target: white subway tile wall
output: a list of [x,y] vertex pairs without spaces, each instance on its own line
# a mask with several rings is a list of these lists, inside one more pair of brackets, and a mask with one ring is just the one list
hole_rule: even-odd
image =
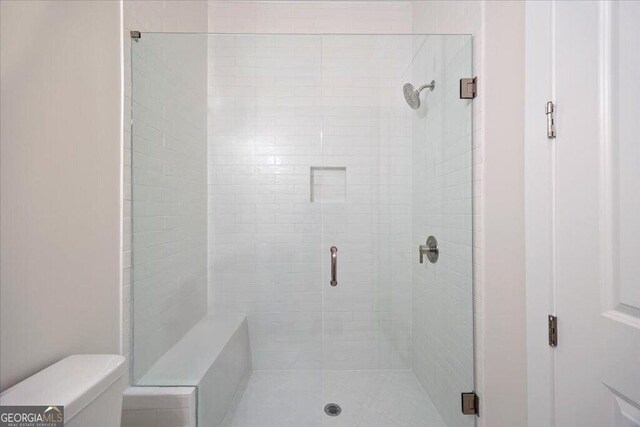
[[[409,369],[411,289],[409,264],[410,248],[411,157],[411,140],[410,111],[402,96],[403,74],[410,66],[413,55],[412,36],[326,35],[322,39],[322,144],[323,164],[327,167],[346,166],[346,203],[325,203],[323,209],[322,287],[323,291],[323,369]],[[338,287],[329,286],[330,246],[338,247]]]
[[254,369],[318,369],[321,362],[321,290],[320,286],[321,204],[311,204],[309,189],[310,165],[321,165],[320,66],[320,36],[276,36],[222,35],[209,37],[209,126],[208,130],[209,218],[209,302],[212,310],[219,312],[245,312],[248,319]]
[[[285,36],[209,35],[209,205],[210,301],[214,311],[240,311],[248,314],[255,369],[348,369],[409,368],[410,302],[409,242],[410,176],[410,127],[407,108],[402,99],[400,75],[408,68],[412,57],[412,37],[388,36]],[[342,202],[325,196],[323,204],[311,202],[311,172],[341,171],[345,184]],[[329,246],[339,247],[339,286],[329,288]]]
[[133,110],[132,141],[133,199],[132,211],[133,225],[133,278],[135,285],[133,290],[134,318],[134,381],[139,378],[200,319],[207,313],[207,252],[206,97],[206,41],[202,36],[188,35],[177,37],[160,34],[145,34],[132,48],[133,75],[132,106]]

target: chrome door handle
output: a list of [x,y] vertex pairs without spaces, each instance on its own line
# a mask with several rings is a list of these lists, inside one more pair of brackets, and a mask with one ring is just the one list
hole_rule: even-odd
[[437,262],[439,254],[438,243],[434,236],[429,236],[427,240],[426,245],[419,245],[419,262],[422,264],[424,261],[424,255],[427,255],[428,260],[432,263]]
[[337,249],[334,245],[330,248],[331,258],[331,276],[330,285],[333,287],[337,286]]

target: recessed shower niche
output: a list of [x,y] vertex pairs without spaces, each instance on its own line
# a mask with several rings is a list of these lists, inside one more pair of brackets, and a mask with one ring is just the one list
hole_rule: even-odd
[[322,202],[335,203],[346,202],[346,167],[326,167],[310,166],[310,202]]

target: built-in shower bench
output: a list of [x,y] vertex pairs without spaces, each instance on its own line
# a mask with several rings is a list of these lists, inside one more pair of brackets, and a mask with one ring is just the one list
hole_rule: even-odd
[[[123,405],[123,427],[140,424],[127,424],[128,419],[139,423],[140,411],[172,409],[166,406],[188,407],[188,398],[173,398],[172,394],[188,395],[184,388],[195,388],[197,396],[197,409],[198,427],[219,426],[226,414],[236,393],[241,393],[252,368],[246,317],[244,314],[208,314],[195,325],[149,369],[145,375],[137,381],[137,385],[142,387],[130,387],[125,393]],[[176,389],[175,393],[163,387]],[[194,409],[188,408],[189,413]]]

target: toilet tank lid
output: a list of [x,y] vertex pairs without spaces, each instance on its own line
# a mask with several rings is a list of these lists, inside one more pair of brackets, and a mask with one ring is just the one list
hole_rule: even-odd
[[125,357],[118,355],[95,354],[97,355],[72,355],[48,367],[10,388],[0,394],[0,405],[39,405],[64,406],[66,422],[72,418],[101,394],[125,373]]

